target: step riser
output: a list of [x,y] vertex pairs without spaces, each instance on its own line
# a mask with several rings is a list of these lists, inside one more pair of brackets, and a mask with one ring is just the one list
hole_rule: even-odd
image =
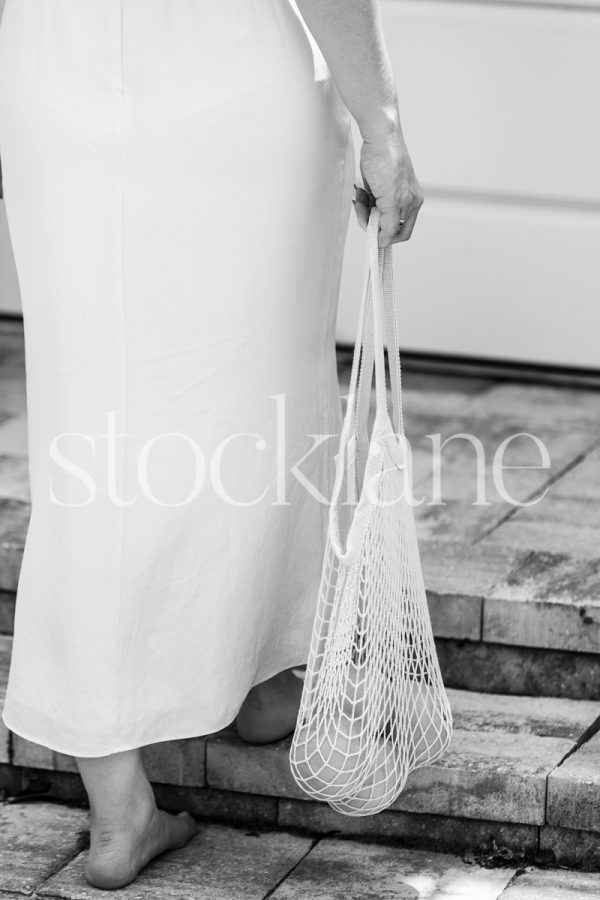
[[[180,787],[152,782],[159,807],[172,812],[186,809],[200,819],[248,827],[253,830],[278,828],[316,835],[337,835],[438,851],[466,853],[494,851],[494,845],[512,862],[543,862],[600,870],[600,834],[546,826],[539,826],[394,811],[387,811],[371,817],[355,818],[342,816],[324,804],[207,788]],[[70,773],[0,765],[0,789],[10,796],[41,795],[84,807],[88,803],[80,776]]]
[[600,655],[547,649],[511,646],[507,645],[436,638],[436,647],[445,684],[450,688],[491,693],[567,698],[600,701]]
[[[537,648],[437,637],[436,644],[443,677],[447,687],[481,692],[593,700],[600,701],[600,654],[563,651],[547,648]],[[12,592],[0,592],[0,635],[13,635],[15,596]]]

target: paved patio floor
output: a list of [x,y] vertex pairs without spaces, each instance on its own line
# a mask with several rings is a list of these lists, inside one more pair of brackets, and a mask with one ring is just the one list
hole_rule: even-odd
[[476,900],[580,900],[600,896],[600,874],[509,865],[497,868],[485,868],[478,861],[453,855],[333,838],[317,839],[283,831],[255,831],[216,824],[200,824],[196,837],[183,849],[164,854],[145,869],[134,883],[118,891],[96,890],[87,883],[83,874],[87,839],[87,811],[45,802],[9,803],[0,804],[0,899],[23,897],[93,900],[114,896],[129,900],[256,900]]

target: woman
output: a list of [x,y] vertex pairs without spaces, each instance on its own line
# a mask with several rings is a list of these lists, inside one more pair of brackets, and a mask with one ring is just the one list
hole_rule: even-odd
[[373,198],[381,212],[380,246],[409,239],[423,198],[401,131],[396,92],[374,0],[262,0],[7,0],[0,30],[0,144],[7,215],[21,289],[25,333],[31,516],[18,587],[14,647],[3,721],[16,734],[76,758],[91,806],[91,844],[85,873],[94,886],[124,886],[159,852],[184,845],[196,830],[190,814],[158,811],[138,748],[154,742],[211,733],[236,719],[240,737],[256,743],[280,738],[294,729],[301,686],[292,669],[307,660],[327,518],[327,501],[341,416],[335,357],[337,296],[353,176],[348,110],[358,123],[363,140],[360,163],[366,189],[356,189],[355,210],[364,228]]

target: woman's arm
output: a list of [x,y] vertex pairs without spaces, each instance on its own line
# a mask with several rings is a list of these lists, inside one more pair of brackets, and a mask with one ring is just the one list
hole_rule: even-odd
[[[365,188],[374,197],[381,214],[380,247],[410,238],[423,198],[422,190],[414,172],[401,128],[395,80],[383,36],[379,0],[296,0],[299,10],[325,57],[341,96],[357,123],[363,139],[360,166]],[[368,219],[368,198],[358,190],[355,206],[359,221],[364,228]],[[399,230],[400,220],[405,221]]]

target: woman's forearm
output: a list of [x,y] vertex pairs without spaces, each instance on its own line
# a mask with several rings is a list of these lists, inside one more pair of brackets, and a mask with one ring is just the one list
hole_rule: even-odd
[[421,187],[416,177],[400,125],[396,85],[385,43],[378,0],[296,0],[298,9],[324,56],[341,96],[357,123],[363,139],[360,157],[360,167],[365,189],[357,189],[355,208],[359,223],[365,228],[368,220],[373,198],[380,213],[379,247],[384,247],[410,238],[423,198]]
[[400,130],[396,85],[389,58],[386,49],[382,30],[379,0],[296,0],[300,12],[323,54],[342,97],[358,125],[364,141],[378,140]]

